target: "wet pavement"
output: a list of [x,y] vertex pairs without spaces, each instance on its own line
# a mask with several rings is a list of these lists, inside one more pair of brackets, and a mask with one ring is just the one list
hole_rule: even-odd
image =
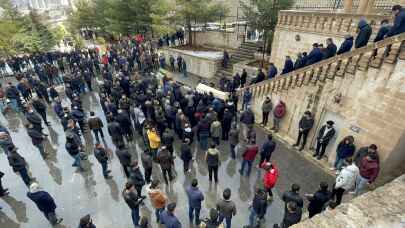
[[[28,163],[31,176],[37,180],[42,188],[49,192],[55,199],[57,206],[57,214],[65,219],[58,227],[77,227],[80,218],[86,214],[90,214],[98,228],[122,227],[133,227],[129,208],[121,197],[121,192],[126,181],[118,160],[115,156],[109,164],[113,178],[108,180],[104,179],[101,171],[101,167],[92,154],[85,164],[85,172],[77,172],[75,168],[71,166],[73,159],[65,150],[65,136],[59,120],[49,106],[48,113],[48,118],[52,126],[44,129],[49,135],[46,150],[52,155],[44,160],[37,149],[32,145],[31,140],[24,128],[24,116],[17,114],[11,114],[0,118],[1,123],[10,129],[14,142]],[[232,222],[234,228],[241,228],[247,224],[249,213],[248,206],[253,199],[255,186],[261,186],[263,172],[254,167],[249,178],[240,176],[238,172],[240,165],[240,154],[236,161],[229,158],[229,144],[222,141],[220,148],[221,166],[219,170],[219,185],[209,184],[208,179],[208,171],[203,158],[204,154],[194,142],[193,151],[196,159],[192,165],[192,172],[184,175],[182,171],[182,162],[177,154],[175,162],[177,176],[171,186],[162,186],[171,202],[176,201],[178,206],[175,213],[180,219],[184,227],[191,227],[188,220],[188,205],[185,189],[193,178],[198,178],[199,186],[205,196],[201,217],[206,217],[210,208],[215,207],[216,201],[221,198],[223,190],[228,187],[232,189],[232,199],[237,204],[238,213]],[[272,158],[280,171],[280,176],[274,191],[275,197],[267,211],[265,227],[271,227],[273,223],[280,223],[283,215],[284,206],[280,198],[283,192],[289,189],[292,182],[301,185],[301,193],[311,193],[316,190],[320,181],[333,182],[333,177],[327,174],[323,170],[279,142]],[[0,152],[0,171],[4,172],[3,185],[10,190],[10,195],[0,198],[0,224],[0,228],[33,227],[40,228],[51,227],[40,211],[36,207],[26,196],[27,188],[20,177],[14,173],[9,165],[5,154]],[[83,95],[83,103],[86,111],[92,110],[102,117],[102,112],[96,93]],[[128,145],[134,158],[138,157],[143,150],[143,143],[140,136],[136,135],[135,143]],[[152,227],[157,227],[151,203],[146,199],[146,205],[141,210],[142,215],[151,216]],[[89,134],[85,136],[87,153],[92,153],[93,137]],[[104,144],[111,149],[115,149],[105,127],[104,132],[106,136]],[[263,143],[265,135],[262,129],[257,128],[257,134],[259,145]],[[160,170],[156,165],[153,170],[153,177],[162,179]],[[178,140],[176,140],[175,153],[179,152]],[[107,122],[103,116],[104,126]]]

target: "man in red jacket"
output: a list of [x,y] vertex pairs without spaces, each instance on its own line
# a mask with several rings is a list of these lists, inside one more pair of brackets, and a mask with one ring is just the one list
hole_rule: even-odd
[[268,198],[269,202],[273,198],[272,189],[275,185],[277,181],[279,174],[278,168],[275,165],[275,164],[268,162],[264,162],[262,165],[262,169],[263,167],[266,171],[266,172],[263,177],[264,188],[268,194]]
[[379,162],[376,154],[369,154],[365,157],[362,160],[359,167],[360,173],[359,177],[356,180],[356,184],[355,195],[359,195],[363,193],[365,187],[370,185],[374,182],[378,175],[380,167],[379,166]]
[[251,171],[252,165],[254,161],[259,150],[259,146],[256,144],[254,138],[249,145],[247,145],[245,150],[242,156],[243,158],[241,166],[241,168],[239,171],[240,175],[242,175],[243,176],[246,164],[247,166],[247,171],[246,175],[249,176]]

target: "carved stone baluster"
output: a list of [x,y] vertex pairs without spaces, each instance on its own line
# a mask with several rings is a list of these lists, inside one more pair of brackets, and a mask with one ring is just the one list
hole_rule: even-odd
[[339,62],[335,62],[330,64],[329,63],[327,71],[326,78],[329,79],[333,80],[335,78]]
[[325,81],[327,73],[328,67],[323,66],[321,69],[321,72],[319,74],[318,81],[323,82]]
[[400,51],[401,46],[401,42],[396,43],[392,44],[389,52],[387,57],[385,58],[384,62],[389,63],[395,63]]
[[306,75],[305,72],[304,73],[300,73],[299,76],[299,77],[298,81],[297,86],[300,87],[303,85]]
[[284,18],[285,16],[283,12],[280,12],[280,14],[277,22],[277,26],[283,25],[284,21]]
[[284,76],[282,79],[282,89],[284,90],[288,90],[288,78]]
[[293,75],[289,75],[286,79],[287,80],[286,85],[286,86],[287,91],[290,87],[291,88],[292,83],[293,79]]
[[327,17],[323,16],[322,15],[319,22],[319,26],[318,31],[322,32],[323,31],[324,31],[326,25],[327,19]]
[[289,26],[290,26],[292,22],[293,17],[291,16],[293,15],[289,15],[287,16],[286,25]]
[[353,18],[351,21],[351,23],[349,29],[349,33],[354,34],[356,34],[358,26],[359,18]]
[[339,60],[337,66],[336,76],[343,77],[346,71],[347,65],[348,67],[349,59],[347,58],[345,59]]
[[326,68],[323,66],[319,66],[321,67],[315,67],[313,75],[310,81],[310,83],[315,84],[316,84],[319,79],[320,76],[323,70],[323,68]]
[[401,60],[405,60],[405,46],[404,42],[401,42],[401,45],[399,51],[399,57],[397,57]]
[[340,33],[347,34],[345,33],[350,33],[350,29],[352,21],[352,18],[348,17],[346,18],[344,18],[343,21],[341,28]]
[[282,78],[280,78],[276,81],[278,81],[277,91],[281,91],[283,89],[283,85]]
[[373,50],[367,52],[362,55],[359,61],[359,64],[358,69],[362,71],[366,71],[368,68],[370,63],[371,57],[373,53]]
[[326,17],[326,19],[324,27],[323,32],[327,33],[331,31],[331,29],[333,22],[333,17]]
[[346,72],[350,73],[354,75],[356,71],[358,64],[359,58],[360,60],[360,55],[356,55],[358,56],[354,56],[350,58],[348,65],[346,69]]
[[315,70],[311,69],[310,70],[305,72],[305,79],[303,83],[304,85],[308,85],[311,80],[313,76],[314,71]]

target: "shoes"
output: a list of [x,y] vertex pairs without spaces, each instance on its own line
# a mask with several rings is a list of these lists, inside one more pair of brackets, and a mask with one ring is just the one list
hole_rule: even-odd
[[54,223],[56,224],[60,224],[63,220],[63,218],[58,218],[56,222]]
[[300,147],[299,150],[299,151],[303,151],[304,149],[304,147]]
[[314,157],[318,156],[318,154],[313,154],[313,158]]
[[9,195],[8,189],[4,189],[2,193],[0,193],[0,197],[3,197]]
[[323,157],[319,156],[318,155],[317,160],[321,160],[322,158]]
[[291,146],[296,147],[299,146],[297,145],[299,144],[295,144]]

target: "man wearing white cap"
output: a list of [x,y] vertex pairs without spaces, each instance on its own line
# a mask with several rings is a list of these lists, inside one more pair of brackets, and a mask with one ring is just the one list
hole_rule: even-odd
[[29,187],[29,192],[27,193],[27,197],[31,199],[36,205],[40,211],[44,214],[47,219],[52,225],[56,225],[62,222],[63,218],[57,218],[55,211],[56,207],[57,207],[52,197],[48,192],[41,190],[38,184],[39,183],[33,182]]

